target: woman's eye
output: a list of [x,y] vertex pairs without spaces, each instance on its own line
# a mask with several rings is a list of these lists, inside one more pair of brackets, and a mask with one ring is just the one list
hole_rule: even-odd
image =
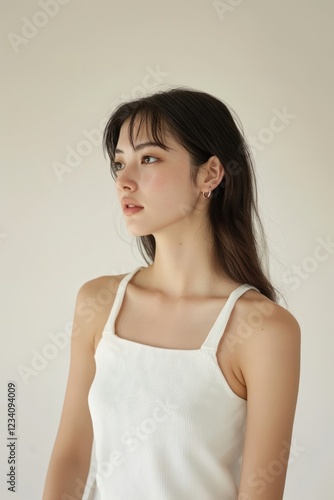
[[122,166],[122,163],[118,162],[114,162],[113,164],[114,170],[118,171]]
[[[158,160],[157,159],[157,158],[153,156],[145,155],[147,156],[143,156],[142,160],[146,163],[153,163]],[[147,159],[152,159],[155,161],[144,161]]]
[[[156,157],[148,155],[146,155],[142,157],[142,162],[148,164],[158,161],[158,160]],[[112,166],[114,171],[117,172],[123,168],[123,163],[115,161],[114,161]]]

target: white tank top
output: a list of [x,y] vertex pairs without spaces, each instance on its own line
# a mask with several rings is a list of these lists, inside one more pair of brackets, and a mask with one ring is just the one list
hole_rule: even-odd
[[96,373],[89,392],[88,400],[94,433],[95,463],[95,490],[92,499],[100,500],[237,500],[240,478],[246,419],[246,401],[234,393],[228,384],[218,364],[216,354],[218,345],[236,301],[245,291],[255,287],[245,284],[240,286],[231,293],[200,349],[186,350],[163,348],[143,344],[118,337],[114,331],[114,323],[121,306],[127,284],[134,274],[143,267],[138,267],[123,278],[119,285],[111,311],[95,353]]

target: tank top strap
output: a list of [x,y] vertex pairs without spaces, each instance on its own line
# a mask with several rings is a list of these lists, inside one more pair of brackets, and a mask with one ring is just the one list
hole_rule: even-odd
[[259,291],[256,287],[246,284],[241,285],[231,293],[221,311],[201,348],[203,350],[217,351],[219,343],[224,333],[227,324],[234,306],[238,298],[246,292],[247,290],[252,289]]
[[108,327],[110,330],[111,325],[114,325],[115,320],[118,313],[122,304],[127,284],[130,280],[139,270],[144,269],[144,266],[138,266],[132,271],[126,274],[120,282],[119,282],[117,290],[112,308],[107,322]]

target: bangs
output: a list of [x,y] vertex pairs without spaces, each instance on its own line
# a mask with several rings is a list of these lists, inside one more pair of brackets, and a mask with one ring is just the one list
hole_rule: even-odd
[[159,110],[146,108],[141,110],[139,107],[131,116],[129,124],[129,140],[133,148],[134,146],[134,139],[133,135],[135,126],[138,126],[135,140],[136,140],[143,127],[147,135],[149,141],[155,142],[160,148],[167,150],[169,149],[165,141],[166,134],[171,134],[171,131],[165,119],[162,115]]
[[[117,174],[114,165],[115,155],[115,151],[119,138],[121,128],[125,121],[129,119],[128,137],[131,145],[134,149],[137,137],[142,130],[146,131],[148,141],[156,143],[160,147],[165,150],[170,150],[166,143],[166,135],[174,136],[171,130],[171,126],[158,108],[147,102],[137,106],[133,109],[130,103],[126,103],[119,106],[109,120],[105,128],[103,136],[103,146],[109,157],[112,177],[116,180]],[[134,138],[135,129],[137,128],[136,135]]]

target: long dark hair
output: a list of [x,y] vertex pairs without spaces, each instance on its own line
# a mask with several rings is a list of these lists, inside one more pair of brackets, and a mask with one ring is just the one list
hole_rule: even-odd
[[[276,290],[267,277],[262,267],[261,258],[267,255],[267,247],[262,223],[258,214],[256,180],[250,152],[244,136],[242,126],[236,114],[222,101],[208,93],[183,87],[179,87],[157,92],[151,95],[121,104],[114,110],[105,127],[103,135],[103,148],[109,156],[112,176],[114,180],[118,177],[114,166],[115,150],[123,123],[129,118],[129,140],[134,147],[133,132],[135,120],[139,119],[139,131],[143,123],[149,129],[153,140],[162,148],[167,149],[164,139],[167,130],[189,153],[192,165],[191,179],[194,183],[200,166],[215,154],[224,166],[225,174],[221,182],[213,191],[209,199],[208,216],[212,234],[213,264],[217,273],[222,271],[232,280],[253,285],[264,295],[274,302],[278,302]],[[156,243],[153,235],[136,237],[139,251],[147,264],[153,264],[155,257]],[[233,118],[234,113],[240,129]]]

